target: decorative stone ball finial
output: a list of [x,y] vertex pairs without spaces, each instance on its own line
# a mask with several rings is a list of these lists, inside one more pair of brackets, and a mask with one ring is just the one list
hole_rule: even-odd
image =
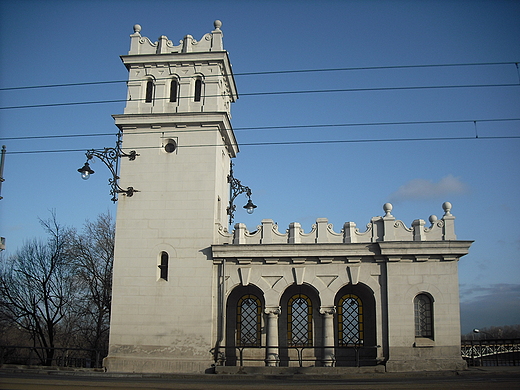
[[429,221],[432,226],[433,224],[434,226],[435,222],[437,222],[438,218],[436,215],[432,215],[429,217]]
[[140,33],[141,29],[142,29],[141,26],[142,25],[136,24],[133,27],[134,33]]
[[222,22],[219,20],[215,20],[214,23],[215,30],[220,30],[221,25],[222,27]]
[[386,214],[385,217],[392,217],[391,212],[393,208],[393,207],[391,203],[385,203],[383,206],[383,210],[384,210]]
[[452,204],[449,202],[444,202],[442,206],[442,207],[445,212],[444,216],[451,216],[451,212]]

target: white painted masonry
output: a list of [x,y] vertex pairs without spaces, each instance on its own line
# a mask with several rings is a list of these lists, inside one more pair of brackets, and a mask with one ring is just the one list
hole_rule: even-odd
[[[346,222],[339,233],[323,218],[318,219],[310,232],[305,233],[299,223],[293,223],[282,233],[272,220],[266,220],[252,233],[242,223],[235,224],[233,233],[227,231],[230,162],[239,152],[231,125],[230,106],[238,97],[227,52],[223,50],[221,24],[216,20],[213,31],[197,41],[188,34],[177,47],[163,35],[154,43],[140,35],[141,26],[134,26],[129,54],[121,57],[129,72],[127,105],[122,115],[114,115],[115,123],[123,134],[123,149],[136,151],[139,155],[134,161],[121,160],[121,187],[131,186],[139,191],[131,197],[121,196],[118,203],[109,356],[104,360],[107,370],[116,372],[237,372],[241,351],[244,367],[268,366],[264,369],[299,366],[297,353],[301,352],[301,365],[324,370],[360,365],[391,371],[459,369],[466,365],[460,356],[460,329],[457,261],[468,252],[471,242],[456,240],[450,202],[443,203],[444,214],[441,219],[431,215],[429,227],[424,220],[415,220],[410,228],[392,215],[392,204],[384,204],[385,216],[372,218],[365,231],[360,231],[353,222]],[[346,297],[360,303],[356,343],[343,344],[338,335],[347,332],[339,319],[339,303]],[[241,313],[248,308],[239,304],[245,300],[258,302],[252,318],[258,317],[258,337],[248,345],[240,345]],[[309,327],[305,347],[294,344],[296,307],[291,305],[296,296],[307,300]],[[431,300],[431,330],[427,337],[416,336],[414,301],[419,295]]]

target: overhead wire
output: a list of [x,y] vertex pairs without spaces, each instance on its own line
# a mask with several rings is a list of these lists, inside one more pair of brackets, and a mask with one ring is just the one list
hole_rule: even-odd
[[[268,126],[240,127],[233,128],[233,131],[273,130],[294,129],[299,129],[351,127],[386,126],[408,125],[447,124],[473,123],[484,122],[497,122],[520,121],[520,118],[494,118],[490,119],[481,119],[443,120],[417,121],[372,122],[348,123],[322,124],[290,125]],[[116,136],[118,133],[111,132],[109,133],[80,134],[47,135],[35,136],[0,137],[0,141],[15,140],[30,140],[43,139],[66,138],[98,137],[107,136]],[[189,129],[177,128],[173,130],[168,130],[177,133],[202,132],[211,131],[215,131],[215,128]],[[150,134],[163,133],[164,129],[138,132],[134,132],[131,134]]]
[[[514,65],[518,68],[518,62],[484,62],[480,63],[463,63],[441,64],[429,64],[407,65],[374,66],[356,67],[323,68],[321,69],[304,69],[286,70],[264,71],[240,72],[232,74],[236,76],[270,75],[281,74],[312,73],[319,72],[357,71],[366,70],[379,70],[402,69],[438,68],[445,67],[459,67],[482,66]],[[82,82],[72,83],[65,83],[42,85],[24,86],[8,87],[0,88],[0,91],[7,91],[29,89],[80,86],[97,85],[121,83],[125,83],[129,80],[111,80],[107,81]],[[208,75],[205,77],[217,77],[221,75]],[[165,77],[156,79],[158,80],[169,79]]]
[[[505,83],[503,84],[478,84],[456,85],[424,86],[390,87],[358,88],[331,89],[311,90],[287,91],[255,92],[247,93],[242,93],[241,96],[257,96],[282,95],[287,94],[291,95],[298,94],[325,93],[354,92],[387,91],[422,90],[450,89],[469,88],[485,88],[508,87],[519,87],[520,84],[514,83]],[[0,107],[0,110],[49,107],[68,106],[113,103],[117,103],[135,101],[145,101],[145,99],[115,99],[113,100],[90,101],[78,102],[52,103],[25,105],[9,106]],[[218,97],[221,95],[204,95],[205,98]],[[169,96],[164,98],[156,98],[153,100],[169,100]],[[193,99],[193,96],[179,97],[182,99]]]
[[246,72],[235,74],[240,76],[249,75],[259,75],[282,74],[301,73],[318,72],[341,71],[350,71],[373,70],[405,69],[410,69],[450,67],[476,66],[505,65],[516,65],[518,68],[518,62],[494,62],[472,63],[441,64],[429,64],[409,65],[379,66],[357,67],[333,68],[298,70],[265,71],[253,72]]
[[[285,91],[257,92],[242,93],[241,96],[251,96],[297,94],[353,92],[386,91],[473,88],[509,87],[519,86],[520,84],[506,83],[508,84],[482,84],[411,86],[393,87],[356,88]],[[305,125],[263,126],[235,128],[234,131],[247,130],[262,130],[308,128],[368,126],[413,125],[463,123],[473,122],[476,127],[476,122],[518,121],[520,118],[508,118],[504,119],[454,120],[424,121],[388,122],[323,124]],[[298,73],[343,71],[364,70],[389,69],[431,68],[440,67],[473,66],[504,65],[515,65],[518,70],[518,62],[487,62],[485,63],[441,64],[360,67],[290,70],[251,72],[238,73],[234,76],[264,75]],[[405,139],[401,138],[385,139],[299,141],[242,143],[241,146],[314,144],[329,143],[368,142],[420,141],[473,139],[473,137],[434,137],[430,138],[413,138]],[[109,100],[41,104],[0,107],[0,110],[23,108],[30,108],[115,103],[134,101],[144,101],[145,99],[115,99]],[[109,84],[113,83],[128,82],[124,80],[115,80],[113,81],[87,82],[1,88],[0,91],[43,88]],[[95,134],[75,134],[39,136],[9,137],[0,138],[0,140],[9,140],[94,137],[116,135],[113,133],[99,133]],[[74,152],[85,150],[69,149],[62,149],[58,150],[24,151],[12,151],[8,154],[35,153]],[[503,137],[479,137],[483,139],[515,139],[520,137],[512,136]],[[191,145],[187,147],[219,146],[217,145]],[[186,130],[176,129],[175,132],[198,131],[205,130]],[[221,95],[206,95],[205,98],[215,97]],[[179,97],[182,98],[191,99],[194,97]],[[153,100],[161,100],[159,97]]]
[[[493,140],[516,139],[520,139],[520,135],[516,136],[479,136],[475,137],[471,136],[451,137],[435,137],[413,138],[393,138],[371,139],[337,140],[320,140],[298,141],[278,141],[241,143],[239,144],[232,144],[229,146],[277,146],[298,145],[313,144],[311,145],[324,144],[366,143],[396,142],[441,141],[474,140]],[[85,152],[87,149],[56,149],[52,150],[39,150],[17,151],[6,151],[7,154],[34,154],[53,153],[76,152]],[[182,145],[177,145],[178,149],[187,148],[216,147],[220,147],[225,145],[219,144],[202,144]],[[141,147],[132,147],[133,150],[158,149],[163,148],[159,146],[143,146]]]

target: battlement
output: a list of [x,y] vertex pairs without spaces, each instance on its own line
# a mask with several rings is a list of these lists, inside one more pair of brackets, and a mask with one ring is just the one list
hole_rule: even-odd
[[205,34],[200,41],[196,41],[192,36],[187,34],[177,47],[165,36],[159,37],[158,41],[153,43],[147,38],[141,36],[141,25],[134,25],[134,33],[130,35],[131,41],[129,54],[120,57],[129,71],[127,103],[124,114],[158,114],[216,112],[230,114],[230,104],[238,99],[238,95],[228,54],[223,48],[221,22],[217,20],[214,24],[215,29],[210,33]]
[[410,228],[391,214],[393,207],[389,202],[384,205],[385,216],[373,217],[367,225],[365,231],[361,232],[354,222],[345,222],[340,233],[334,232],[333,227],[326,218],[318,218],[309,233],[305,233],[300,224],[296,222],[291,223],[285,233],[279,232],[278,227],[271,219],[265,219],[261,221],[262,225],[258,226],[256,231],[249,232],[245,224],[239,223],[235,224],[233,233],[229,233],[222,225],[218,225],[217,244],[283,244],[344,243],[366,243],[386,241],[445,241],[456,240],[454,228],[454,217],[451,213],[452,204],[444,201],[443,206],[444,214],[440,221],[434,214],[429,217],[430,226],[426,227],[426,222],[421,219],[414,220]]
[[221,29],[222,23],[219,19],[214,22],[214,30],[210,33],[205,34],[199,41],[195,40],[191,35],[186,35],[183,39],[179,41],[179,45],[175,46],[172,41],[163,35],[158,38],[158,41],[152,43],[150,39],[146,37],[142,37],[140,33],[142,28],[139,24],[134,25],[134,33],[130,35],[131,41],[129,55],[167,54],[177,53],[204,52],[208,52],[223,51],[223,35]]

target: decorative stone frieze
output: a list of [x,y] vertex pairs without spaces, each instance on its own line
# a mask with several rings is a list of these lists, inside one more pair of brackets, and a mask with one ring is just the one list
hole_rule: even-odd
[[456,240],[454,225],[455,217],[450,214],[451,206],[450,202],[445,202],[443,206],[445,213],[442,219],[438,220],[434,214],[429,218],[431,225],[427,228],[425,221],[421,219],[413,220],[411,228],[407,227],[403,221],[397,220],[391,213],[393,206],[389,203],[384,204],[385,217],[373,217],[368,224],[364,232],[360,232],[354,222],[346,222],[339,233],[333,230],[333,225],[328,223],[327,218],[318,218],[308,234],[304,232],[300,223],[292,222],[284,233],[280,232],[277,224],[270,219],[261,220],[261,225],[256,227],[255,231],[249,232],[245,224],[237,223],[232,234],[221,226],[217,224],[217,244],[278,244],[282,243],[293,244],[300,244],[351,243],[362,243],[388,241],[449,241]]
[[138,24],[134,25],[134,33],[130,35],[131,39],[131,45],[129,55],[158,54],[183,53],[197,53],[219,51],[223,51],[223,46],[222,39],[223,35],[220,29],[222,23],[217,19],[214,23],[215,29],[210,33],[205,34],[199,41],[195,40],[191,35],[186,35],[183,39],[179,41],[179,45],[175,46],[173,42],[163,35],[158,38],[158,41],[152,42],[148,37],[142,37],[140,33],[142,29]]

